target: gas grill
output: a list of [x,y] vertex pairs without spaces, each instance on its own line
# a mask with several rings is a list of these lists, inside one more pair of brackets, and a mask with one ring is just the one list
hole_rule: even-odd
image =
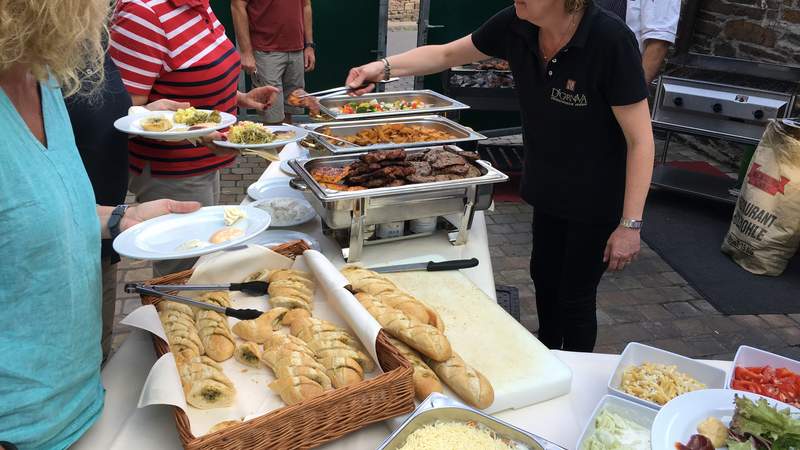
[[796,97],[800,91],[800,68],[735,59],[689,53],[679,57],[661,78],[658,83],[652,109],[652,122],[654,129],[666,131],[665,143],[659,166],[654,170],[653,185],[716,200],[735,203],[737,193],[733,191],[735,180],[699,174],[665,165],[671,140],[674,133],[694,135],[751,145],[757,145],[770,119],[793,117],[796,113]]
[[513,77],[506,61],[495,59],[451,68],[443,73],[443,86],[445,95],[468,104],[474,109],[492,111],[519,111],[519,103],[514,87]]

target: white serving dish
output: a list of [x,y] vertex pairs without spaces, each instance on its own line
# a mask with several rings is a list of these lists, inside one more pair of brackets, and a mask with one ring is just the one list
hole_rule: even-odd
[[773,406],[779,409],[789,408],[793,414],[797,414],[800,410],[772,399],[748,392],[725,389],[710,389],[687,393],[676,398],[659,411],[653,424],[651,435],[652,450],[674,450],[676,442],[686,443],[693,434],[698,434],[696,429],[698,424],[712,415],[728,426],[735,410],[734,399],[736,395],[747,397],[754,401],[764,398]]
[[757,367],[770,366],[773,368],[786,368],[800,375],[800,362],[769,352],[749,346],[740,346],[735,356],[732,366],[725,383],[725,387],[730,389],[736,367]]
[[621,398],[610,395],[605,395],[600,401],[594,410],[591,417],[585,426],[576,444],[576,450],[583,450],[583,444],[595,432],[595,423],[597,418],[601,412],[607,409],[611,412],[644,427],[648,430],[651,430],[657,414],[656,410],[644,406]]
[[677,354],[643,344],[632,342],[627,345],[621,356],[618,365],[608,380],[608,390],[611,394],[657,410],[663,407],[653,402],[647,401],[626,393],[620,389],[622,376],[626,368],[643,364],[647,362],[676,366],[678,371],[688,375],[706,385],[706,389],[723,389],[725,385],[727,375],[724,370],[709,365]]
[[[317,217],[317,214],[310,203],[302,197],[299,198],[295,195],[278,195],[263,200],[259,200],[249,205],[255,208],[261,209],[267,212],[272,217],[271,224],[272,227],[291,227],[303,224]],[[292,210],[296,211],[297,215],[294,219],[285,221],[281,219],[280,215],[271,207],[275,202],[286,205],[287,203],[293,206]]]

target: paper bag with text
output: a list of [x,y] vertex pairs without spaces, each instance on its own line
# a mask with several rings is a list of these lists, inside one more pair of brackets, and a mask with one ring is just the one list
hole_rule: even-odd
[[733,216],[731,225],[721,249],[743,268],[755,274],[777,276],[783,272],[789,260],[795,253],[800,243],[800,124],[789,120],[774,120],[769,123],[750,164]]

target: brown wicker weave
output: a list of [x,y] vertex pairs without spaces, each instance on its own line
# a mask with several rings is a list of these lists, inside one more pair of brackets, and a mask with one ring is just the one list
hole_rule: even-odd
[[[285,449],[289,450],[313,448],[374,423],[411,412],[415,406],[411,364],[389,343],[386,335],[381,331],[376,342],[377,355],[384,373],[354,385],[330,391],[320,396],[298,404],[282,407],[258,418],[200,437],[192,435],[188,417],[181,408],[174,408],[177,429],[184,448],[191,450],[206,449],[232,450],[237,449]],[[151,280],[148,284],[174,284],[185,283],[192,274],[190,270]],[[154,345],[158,358],[169,351],[168,344],[153,334]],[[142,303],[157,305],[161,299],[142,294]]]

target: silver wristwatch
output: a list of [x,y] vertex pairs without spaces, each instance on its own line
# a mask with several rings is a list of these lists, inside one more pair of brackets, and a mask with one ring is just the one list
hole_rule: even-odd
[[643,225],[643,221],[634,219],[622,218],[620,222],[620,225],[626,228],[637,230],[641,229]]

